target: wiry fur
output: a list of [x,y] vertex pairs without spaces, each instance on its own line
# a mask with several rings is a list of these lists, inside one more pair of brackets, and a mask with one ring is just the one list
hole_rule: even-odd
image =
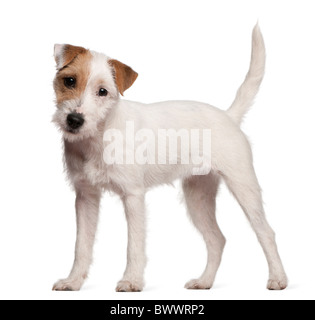
[[227,112],[230,117],[237,123],[240,124],[243,117],[253,103],[255,97],[258,92],[261,83],[263,79],[265,68],[265,50],[264,41],[261,33],[257,25],[253,31],[252,38],[252,52],[251,59],[250,68],[244,82],[239,89],[235,98],[231,106]]
[[[117,75],[108,57],[92,52],[90,61],[86,62],[89,74],[85,90],[71,99],[57,102],[58,107],[54,120],[64,134],[65,152],[65,160],[68,174],[77,194],[76,205],[78,231],[74,266],[68,278],[54,284],[54,290],[79,290],[87,276],[92,257],[92,251],[98,218],[100,198],[103,190],[112,190],[120,196],[124,204],[128,226],[128,247],[127,266],[123,277],[117,286],[117,291],[141,291],[144,286],[143,272],[146,264],[145,249],[145,232],[146,226],[144,198],[147,190],[155,185],[170,183],[176,179],[182,179],[187,208],[194,224],[204,237],[208,251],[208,261],[205,271],[201,277],[186,284],[187,289],[208,289],[212,287],[225,245],[225,239],[218,226],[215,214],[215,200],[219,183],[223,179],[243,209],[253,228],[264,250],[270,268],[268,288],[276,290],[287,288],[287,279],[277,250],[274,234],[266,220],[262,202],[261,191],[254,170],[250,146],[239,125],[243,116],[251,104],[258,90],[264,73],[265,53],[263,38],[257,25],[253,31],[252,58],[249,72],[237,95],[231,108],[226,112],[206,104],[189,101],[171,101],[147,105],[120,99],[117,84]],[[212,172],[205,176],[192,176],[192,165],[157,165],[122,164],[106,165],[103,159],[104,142],[103,137],[105,130],[113,128],[125,133],[126,121],[133,121],[136,129],[149,128],[156,133],[159,128],[170,128],[177,129],[210,128],[212,133]],[[74,134],[67,131],[66,124],[66,116],[71,112],[81,112],[86,120],[83,127]],[[108,97],[96,97],[95,93],[100,85],[107,87]],[[133,148],[125,137],[126,148]],[[56,80],[59,74],[66,71],[62,69],[57,72]],[[58,46],[58,52],[62,52],[62,47]],[[65,60],[58,56],[59,62]],[[71,70],[72,61],[67,69]],[[131,82],[123,81],[129,86]],[[59,93],[56,89],[57,101]]]

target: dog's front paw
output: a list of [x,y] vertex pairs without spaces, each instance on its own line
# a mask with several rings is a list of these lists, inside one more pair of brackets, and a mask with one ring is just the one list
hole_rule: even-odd
[[283,290],[287,288],[288,286],[288,280],[285,278],[284,278],[280,280],[275,280],[271,279],[268,281],[267,288],[269,290]]
[[74,279],[63,279],[65,280],[60,280],[54,284],[52,291],[78,291],[81,289],[82,285],[82,281]]
[[143,289],[143,284],[136,281],[132,281],[122,280],[123,281],[119,281],[116,288],[116,292],[141,292]]
[[194,279],[186,283],[185,287],[186,289],[199,290],[208,290],[212,288],[212,283],[209,282],[201,279]]

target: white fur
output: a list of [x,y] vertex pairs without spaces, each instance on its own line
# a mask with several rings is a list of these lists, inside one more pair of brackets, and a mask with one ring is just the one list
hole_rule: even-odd
[[64,49],[64,45],[60,44],[55,44],[54,49],[54,55],[56,59],[57,63],[57,70],[59,70],[63,65],[63,57],[62,59]]
[[236,122],[236,123],[240,124],[243,117],[250,107],[251,106],[258,91],[261,83],[263,79],[265,68],[265,50],[264,41],[258,25],[253,29],[252,40],[252,51],[250,67],[249,71],[246,77],[244,82],[239,89],[235,98],[231,106],[227,112]]
[[[264,45],[258,25],[253,31],[253,51],[251,65],[246,79],[240,89],[230,110],[226,112],[206,104],[189,101],[170,101],[147,105],[119,99],[118,91],[112,75],[113,69],[108,63],[108,57],[94,52],[91,67],[91,75],[84,93],[80,100],[69,101],[58,107],[54,120],[64,133],[65,143],[65,160],[68,174],[77,194],[76,206],[77,212],[78,234],[74,266],[68,279],[60,281],[54,285],[54,290],[79,290],[87,276],[92,257],[92,250],[98,217],[99,204],[102,190],[112,190],[120,196],[124,204],[128,226],[128,256],[126,270],[122,279],[118,284],[117,291],[141,291],[144,286],[143,272],[146,264],[145,249],[145,207],[144,202],[145,192],[150,188],[160,184],[171,183],[176,179],[182,179],[187,208],[194,224],[204,237],[208,251],[208,262],[204,273],[199,279],[188,282],[185,286],[190,289],[207,289],[212,287],[225,245],[225,239],[217,224],[215,214],[215,199],[219,182],[223,179],[244,210],[264,250],[270,268],[268,288],[278,290],[287,287],[287,279],[276,246],[274,233],[266,221],[262,201],[260,188],[254,170],[250,146],[239,126],[242,117],[249,107],[258,89],[263,76],[265,56]],[[192,176],[193,165],[126,165],[106,165],[103,160],[103,133],[110,128],[125,131],[127,121],[134,121],[135,129],[149,128],[156,132],[160,128],[188,129],[203,128],[212,129],[212,172],[205,176]],[[80,132],[75,135],[66,132],[64,126],[66,115],[75,110],[84,113],[85,122]],[[107,97],[102,98],[95,95],[96,88],[94,82],[100,76],[109,93]],[[127,151],[129,146],[126,138]]]

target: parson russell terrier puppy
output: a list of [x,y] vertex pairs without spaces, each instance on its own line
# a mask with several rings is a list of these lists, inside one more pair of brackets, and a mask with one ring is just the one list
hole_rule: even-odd
[[[123,100],[119,98],[136,80],[138,74],[126,65],[105,55],[79,47],[68,45],[55,45],[54,55],[57,65],[57,72],[54,82],[57,110],[53,119],[63,134],[65,163],[69,179],[76,193],[77,236],[74,265],[68,278],[57,282],[52,289],[59,291],[79,290],[87,277],[92,258],[92,252],[98,220],[101,195],[104,190],[112,190],[120,196],[124,205],[128,226],[128,239],[127,266],[122,280],[118,282],[116,290],[120,292],[133,292],[142,291],[144,286],[144,270],[146,265],[145,244],[146,222],[145,211],[145,192],[155,185],[172,183],[175,179],[181,179],[188,212],[194,224],[203,236],[207,246],[208,256],[206,269],[199,279],[189,281],[185,287],[189,289],[210,289],[213,285],[225,245],[225,239],[218,226],[215,212],[217,191],[221,180],[224,181],[241,206],[255,231],[268,261],[269,273],[268,289],[281,290],[287,288],[287,278],[278,252],[274,233],[265,218],[261,192],[253,166],[252,153],[247,139],[240,128],[241,120],[250,107],[263,79],[265,63],[265,49],[262,35],[257,24],[253,31],[252,40],[252,53],[249,71],[230,108],[224,111],[203,103],[188,101],[171,101],[152,104],[145,104]],[[199,175],[195,163],[174,161],[168,153],[170,146],[161,154],[155,155],[147,135],[138,135],[138,139],[127,135],[130,125],[135,133],[148,128],[157,136],[160,129],[177,131],[182,130],[211,129],[211,142],[208,147],[211,151],[211,171],[209,157],[201,165]],[[137,146],[142,148],[142,156],[150,159],[141,163],[134,161]],[[193,146],[188,144],[177,148],[175,158],[180,158],[183,152]],[[112,153],[121,161],[106,161]],[[116,145],[108,137],[117,138]],[[104,152],[111,144],[111,152]],[[118,142],[124,147],[119,149]],[[164,157],[166,161],[158,162]],[[115,132],[122,133],[115,136]]]

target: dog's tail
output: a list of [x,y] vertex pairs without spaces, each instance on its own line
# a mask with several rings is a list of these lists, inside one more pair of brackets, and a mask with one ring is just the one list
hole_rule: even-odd
[[264,41],[258,23],[253,30],[252,37],[252,52],[250,66],[249,70],[246,77],[244,81],[238,90],[237,94],[234,101],[231,106],[227,111],[228,115],[238,124],[241,124],[243,117],[249,109],[253,103],[255,97],[258,92],[261,83],[263,79],[265,68],[265,60],[266,58]]

